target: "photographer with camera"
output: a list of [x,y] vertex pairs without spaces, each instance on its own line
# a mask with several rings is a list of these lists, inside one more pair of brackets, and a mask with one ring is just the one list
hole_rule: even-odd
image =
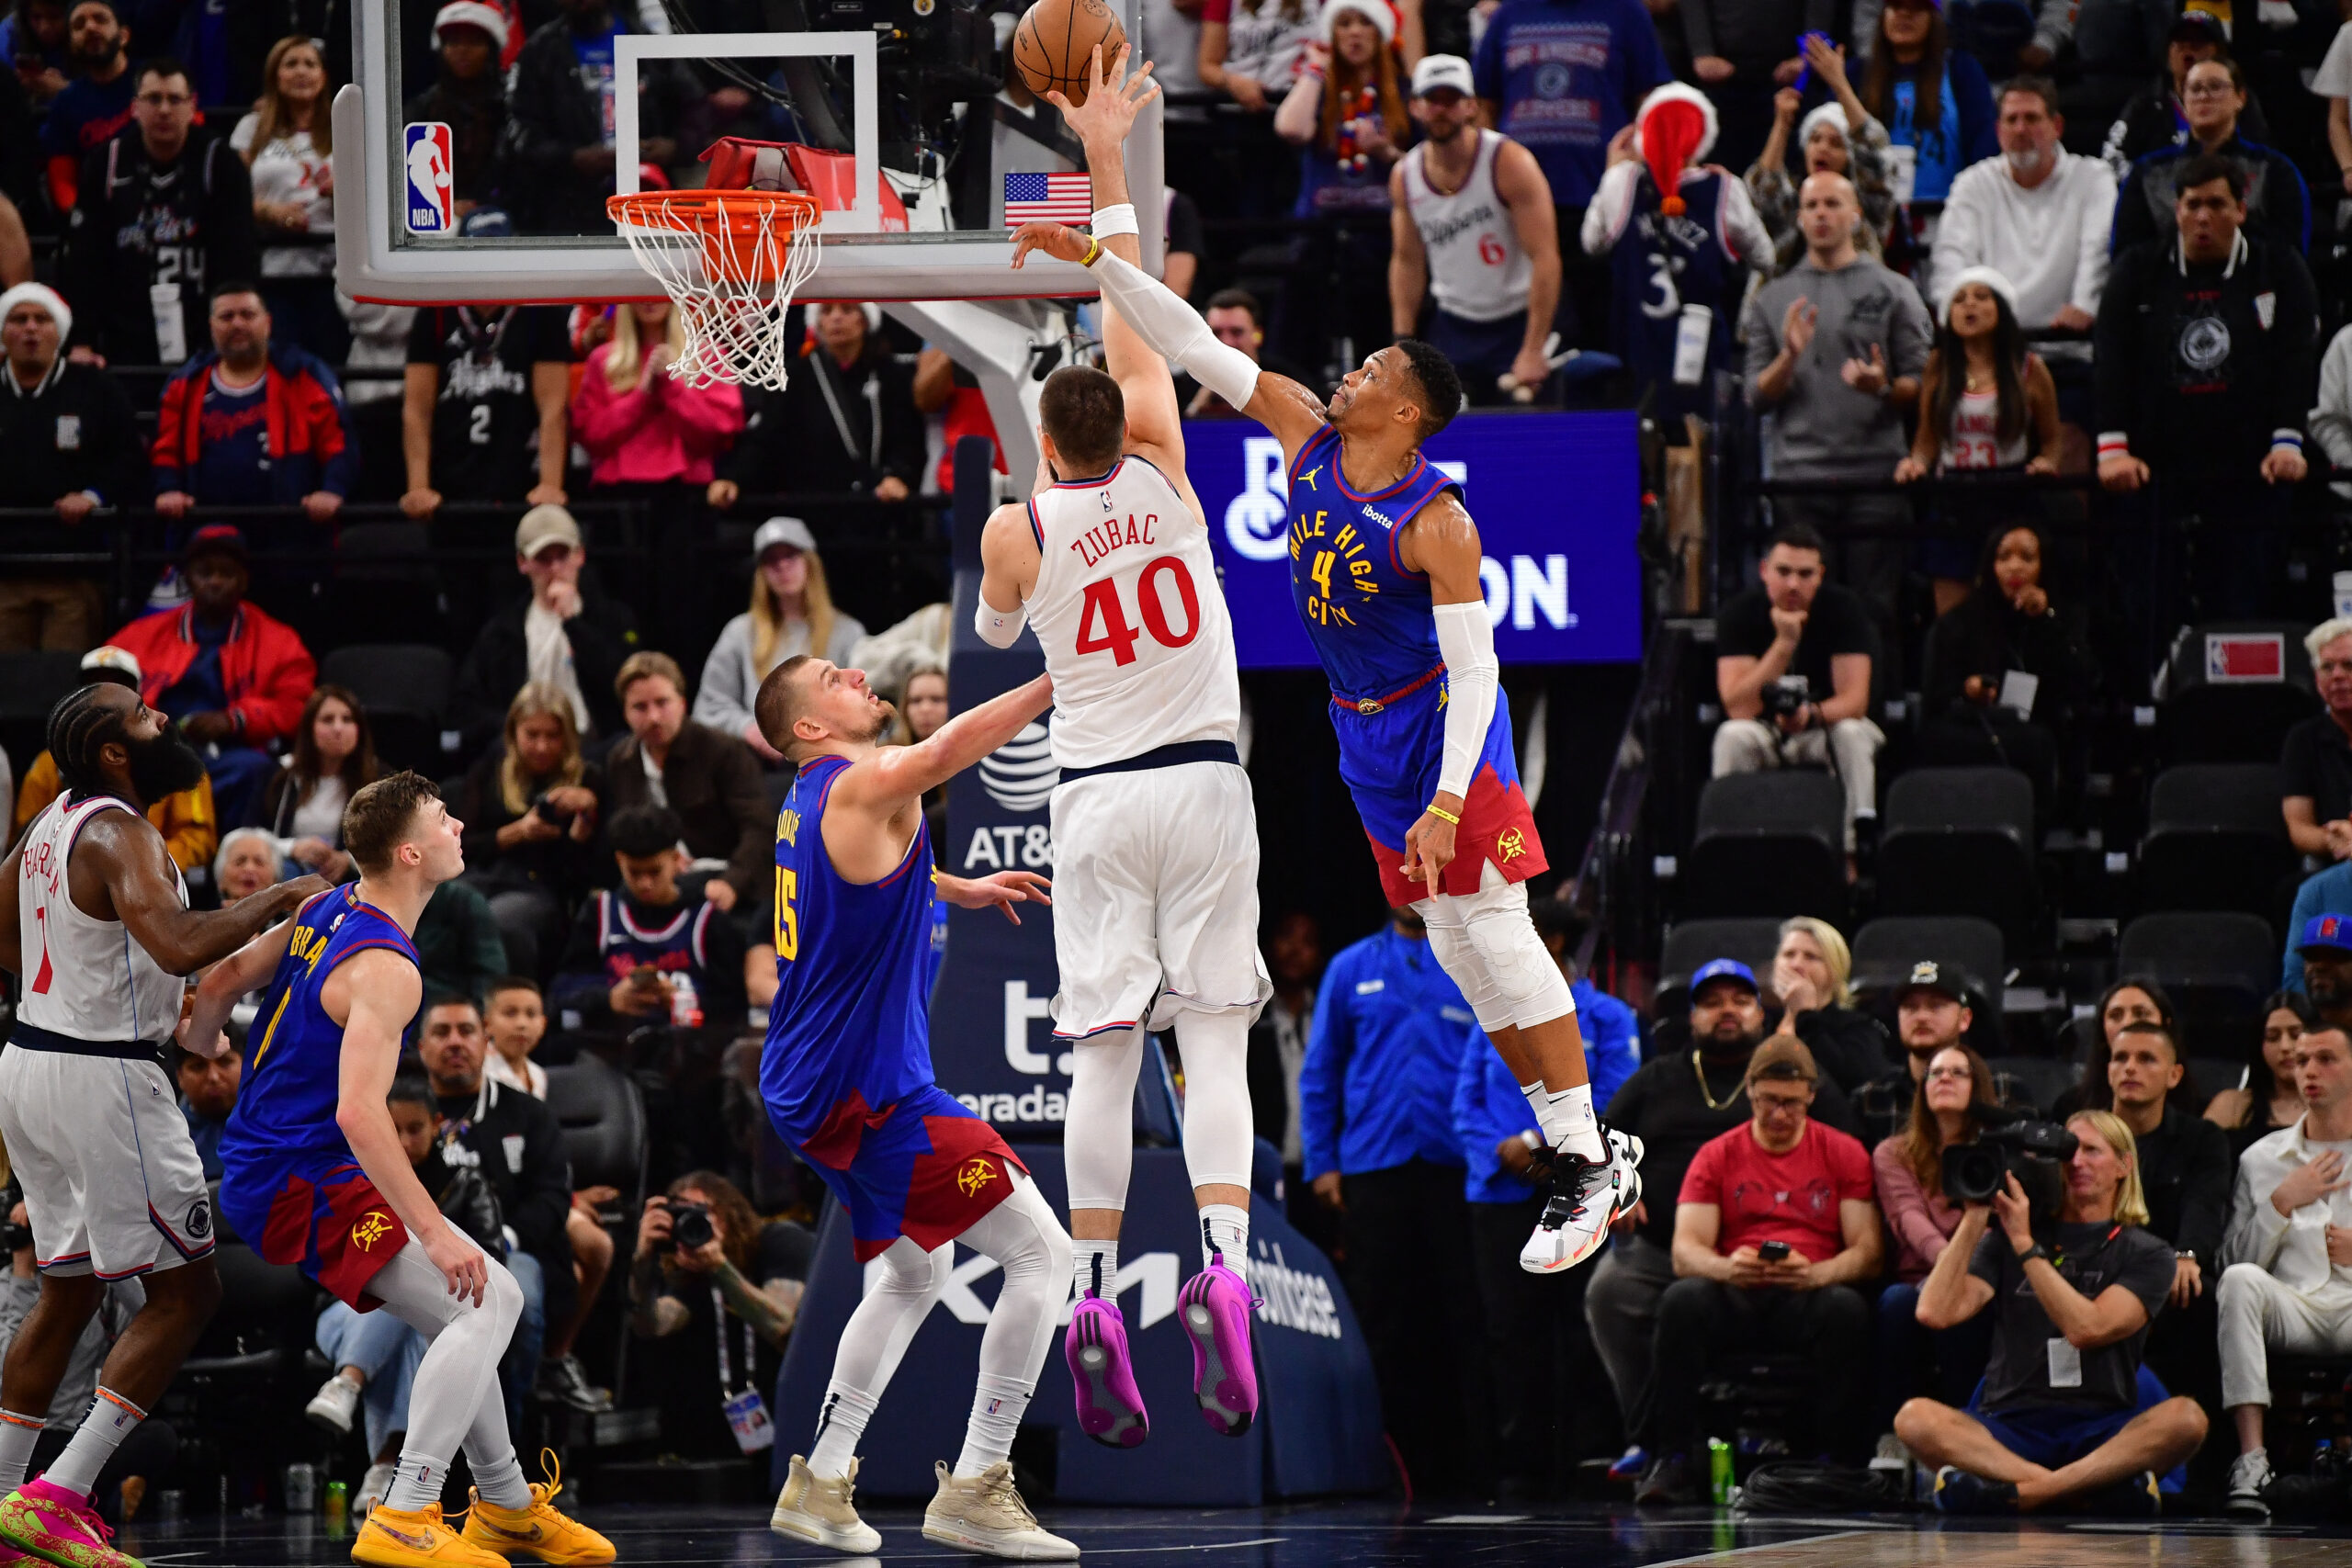
[[2352,1041],[2342,1028],[2324,1024],[2305,1032],[2297,1049],[2294,1077],[2305,1111],[2294,1124],[2253,1143],[2241,1159],[2217,1289],[2222,1400],[2233,1422],[2241,1450],[2230,1472],[2226,1508],[2233,1516],[2259,1520],[2269,1517],[2264,1494],[2273,1478],[2263,1431],[2270,1397],[2267,1354],[2340,1357],[2352,1351],[2352,1180],[2346,1179],[2346,1159],[2352,1159]]
[[1725,716],[1713,741],[1713,777],[1790,766],[1827,767],[1839,777],[1846,795],[1846,846],[1851,863],[1857,818],[1875,818],[1875,757],[1885,738],[1868,715],[1879,637],[1864,601],[1850,590],[1825,581],[1826,544],[1815,528],[1793,523],[1775,531],[1760,566],[1761,584],[1731,599],[1717,614],[1717,689]]
[[648,1199],[640,1221],[628,1285],[631,1332],[646,1341],[647,1372],[661,1393],[662,1449],[694,1459],[758,1454],[774,1446],[774,1428],[761,1392],[773,1387],[783,1348],[793,1328],[815,1245],[809,1232],[791,1222],[763,1223],[736,1186],[713,1171],[697,1170],[680,1177],[663,1195]]
[[[2066,1506],[2078,1510],[2151,1518],[2160,1511],[2159,1485],[2199,1447],[2209,1424],[2194,1400],[2170,1396],[2141,1362],[2149,1326],[2170,1295],[2177,1269],[2172,1247],[2148,1232],[2132,1131],[2111,1112],[2084,1111],[2060,1128],[2038,1122],[1988,1130],[1978,1145],[1946,1151],[1944,1187],[1966,1204],[1961,1224],[1920,1289],[1917,1320],[1929,1330],[1946,1330],[1994,1308],[1994,1345],[1984,1381],[1966,1409],[1920,1396],[1897,1413],[1895,1432],[1922,1463],[1936,1467],[1935,1502],[1941,1512],[2006,1515]],[[1997,1159],[2000,1187],[1986,1192]]]
[[1804,1352],[1811,1359],[1815,1445],[1841,1460],[1860,1461],[1869,1450],[1863,1422],[1868,1361],[1854,1351],[1868,1337],[1871,1309],[1857,1286],[1876,1277],[1882,1261],[1881,1222],[1872,1194],[1870,1157],[1857,1139],[1809,1118],[1819,1074],[1809,1050],[1793,1037],[1775,1036],[1755,1049],[1744,1077],[1751,1120],[1703,1145],[1681,1179],[1670,1254],[1676,1279],[1659,1300],[1649,1382],[1633,1421],[1642,1443],[1658,1457],[1635,1495],[1638,1505],[1679,1505],[1697,1501],[1697,1477],[1688,1458],[1698,1437],[1700,1390],[1715,1352],[1731,1348]]

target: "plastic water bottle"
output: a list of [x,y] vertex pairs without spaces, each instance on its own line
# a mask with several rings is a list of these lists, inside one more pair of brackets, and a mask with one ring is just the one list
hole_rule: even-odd
[[683,971],[668,976],[673,1026],[681,1029],[699,1029],[703,1025],[704,1016],[696,989],[690,976]]
[[1719,1507],[1732,1506],[1736,1488],[1734,1457],[1731,1445],[1719,1438],[1710,1438],[1709,1442],[1710,1487],[1713,1503]]

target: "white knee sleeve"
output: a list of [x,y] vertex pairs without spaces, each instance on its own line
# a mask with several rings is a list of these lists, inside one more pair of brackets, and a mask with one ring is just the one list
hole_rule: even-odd
[[1536,931],[1527,909],[1524,884],[1512,884],[1507,887],[1483,891],[1463,899],[1468,938],[1510,1010],[1510,1021],[1522,1029],[1544,1023],[1574,1011],[1574,1003],[1563,972]]
[[999,1377],[1035,1386],[1061,1307],[1070,1290],[1072,1243],[1032,1180],[1015,1172],[1011,1193],[956,1239],[1001,1265],[1005,1277],[980,1347],[979,1370],[982,1377]]
[[1066,1175],[1070,1210],[1124,1211],[1132,1163],[1135,1088],[1143,1055],[1144,1033],[1140,1027],[1073,1042],[1072,1082],[1064,1130]]
[[1463,900],[1449,896],[1421,900],[1411,907],[1424,919],[1432,952],[1442,968],[1462,992],[1482,1030],[1491,1034],[1514,1023],[1512,1010],[1464,923]]
[[1179,1013],[1174,1027],[1186,1077],[1182,1135],[1188,1172],[1194,1187],[1220,1184],[1250,1189],[1255,1129],[1247,1077],[1249,1015],[1241,1013],[1205,1014],[1188,1012]]

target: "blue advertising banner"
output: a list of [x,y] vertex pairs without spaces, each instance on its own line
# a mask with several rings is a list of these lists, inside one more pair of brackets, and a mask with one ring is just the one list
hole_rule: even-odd
[[[1479,530],[1484,554],[1481,579],[1503,664],[1630,661],[1641,658],[1641,577],[1635,544],[1641,506],[1636,414],[1623,412],[1464,413],[1426,445],[1430,460],[1464,485],[1467,507]],[[1280,443],[1251,421],[1188,422],[1186,469],[1206,512],[1233,618],[1238,660],[1243,668],[1313,666],[1317,660],[1292,604],[1286,549],[1287,498]]]

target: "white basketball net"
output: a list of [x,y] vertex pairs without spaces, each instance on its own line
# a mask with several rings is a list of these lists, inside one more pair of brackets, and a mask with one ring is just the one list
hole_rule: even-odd
[[[783,389],[797,334],[786,330],[793,297],[817,267],[820,251],[819,222],[796,223],[750,191],[730,211],[726,197],[717,197],[720,233],[707,237],[703,225],[712,197],[695,191],[695,204],[650,203],[615,222],[641,266],[663,285],[682,320],[684,351],[670,368],[671,374],[694,389],[722,382]],[[749,225],[756,231],[732,232],[737,225]]]

